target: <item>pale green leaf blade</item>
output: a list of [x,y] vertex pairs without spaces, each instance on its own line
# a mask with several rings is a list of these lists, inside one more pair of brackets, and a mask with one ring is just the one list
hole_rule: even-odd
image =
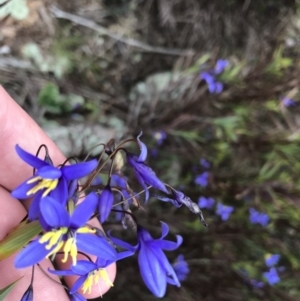
[[32,221],[34,222],[26,223],[28,224],[22,223],[12,230],[0,243],[0,260],[6,259],[16,252],[20,250],[23,247],[38,234],[42,231],[42,229],[38,221]]
[[3,301],[10,292],[21,278],[20,278],[4,288],[0,290],[0,301]]

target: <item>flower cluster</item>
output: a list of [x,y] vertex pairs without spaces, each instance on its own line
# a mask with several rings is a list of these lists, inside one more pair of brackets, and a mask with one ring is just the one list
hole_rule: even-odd
[[[147,147],[140,139],[140,134],[135,141],[140,150],[140,154],[136,155],[125,148],[125,144],[133,141],[133,139],[126,140],[116,147],[111,141],[104,145],[99,158],[81,163],[71,164],[70,159],[58,166],[54,166],[45,145],[46,154],[43,160],[29,153],[17,145],[16,150],[19,157],[33,168],[33,176],[12,191],[13,196],[21,200],[32,198],[32,202],[28,212],[28,217],[25,224],[39,223],[41,228],[39,235],[24,245],[16,257],[14,264],[17,269],[33,267],[45,258],[60,260],[65,263],[69,264],[69,268],[62,270],[49,270],[48,272],[58,275],[68,276],[72,275],[78,278],[68,292],[71,300],[86,300],[82,295],[90,293],[93,285],[98,283],[101,278],[108,287],[113,285],[106,271],[108,265],[137,253],[139,267],[142,279],[150,291],[157,297],[164,297],[168,284],[180,287],[180,280],[184,279],[190,270],[181,255],[173,266],[163,252],[177,249],[182,243],[183,238],[177,234],[175,242],[164,239],[169,232],[168,224],[162,222],[162,234],[160,239],[154,239],[146,228],[141,225],[131,211],[131,207],[141,208],[141,197],[132,190],[123,171],[127,166],[133,170],[137,181],[143,189],[146,204],[150,195],[148,189],[152,188],[163,193],[168,196],[154,195],[158,200],[172,203],[176,207],[186,206],[190,211],[198,215],[202,223],[207,226],[199,206],[181,192],[162,182],[151,168],[146,164],[147,152]],[[138,244],[133,246],[103,230],[91,225],[90,221],[96,217],[102,224],[111,219],[112,214],[119,214],[123,227],[135,235]],[[32,300],[33,293],[32,284],[34,278],[32,273],[32,281],[29,288],[22,297],[27,300]],[[125,166],[121,151],[126,159],[127,164]],[[78,260],[79,252],[82,256]]]
[[271,286],[275,285],[275,284],[280,282],[281,280],[278,274],[278,269],[275,268],[275,265],[277,265],[280,259],[280,254],[267,254],[265,258],[265,263],[268,268],[270,268],[269,271],[263,273],[264,278],[266,279]]
[[265,213],[259,212],[254,209],[255,208],[250,208],[249,211],[250,215],[249,219],[252,224],[259,224],[263,227],[266,227],[268,225],[270,217]]
[[[232,206],[225,205],[221,203],[218,203],[216,207],[216,213],[222,220],[223,221],[227,221],[234,210],[234,207]],[[206,209],[213,209],[214,205],[215,205],[215,201],[213,198],[209,197],[208,198],[201,196],[198,200],[198,205],[201,209],[205,208]]]
[[[208,184],[209,178],[209,174],[210,174],[208,170],[210,169],[211,165],[206,159],[202,158],[201,160],[200,158],[200,164],[202,171],[202,173],[201,173],[196,176],[194,181],[196,185],[198,185],[202,187],[206,187]],[[194,168],[197,170],[197,167]]]
[[281,102],[283,103],[281,104],[285,107],[291,107],[296,106],[297,102],[296,104],[296,101],[290,98],[286,97],[284,97]]
[[209,91],[212,94],[218,94],[222,92],[224,88],[224,84],[216,79],[217,75],[218,75],[223,72],[226,67],[227,67],[229,63],[228,60],[220,59],[216,62],[215,68],[211,70],[202,72],[200,74],[200,79],[204,80],[207,83]]
[[[263,273],[262,276],[266,279],[268,283],[272,286],[280,282],[281,280],[278,274],[278,272],[283,271],[285,267],[281,267],[277,268],[275,267],[278,263],[282,255],[278,254],[267,254],[265,257],[265,264],[269,269],[268,271]],[[255,279],[250,279],[250,283],[253,287],[260,288],[264,287],[265,283],[261,281],[259,281]]]

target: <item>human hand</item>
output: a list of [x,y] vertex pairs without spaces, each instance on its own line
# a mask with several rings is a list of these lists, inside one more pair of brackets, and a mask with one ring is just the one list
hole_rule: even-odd
[[[18,225],[20,221],[24,218],[30,201],[18,201],[11,196],[10,192],[32,175],[32,168],[19,158],[15,151],[15,145],[18,144],[30,153],[35,153],[41,144],[46,144],[52,159],[55,166],[65,161],[65,158],[53,142],[42,130],[11,98],[1,86],[0,88],[0,141],[1,141],[0,154],[0,241],[5,237],[12,228]],[[0,289],[5,287],[18,279],[22,278],[5,300],[10,301],[20,300],[30,283],[32,268],[16,270],[14,266],[14,255],[9,258],[0,262]],[[63,287],[56,284],[43,274],[39,269],[35,269],[35,274],[33,286],[34,290],[34,301],[46,301],[51,300],[66,301],[70,300]],[[98,285],[95,285],[91,293],[84,297],[95,298],[106,292],[108,288],[105,283],[100,281],[100,291]],[[113,264],[106,269],[112,282],[115,278],[116,270],[115,264]],[[48,259],[40,263],[44,270],[54,267]],[[66,281],[70,287],[77,278],[67,276]],[[60,269],[65,269],[68,267],[59,261],[58,264]],[[60,280],[54,275],[48,275],[56,281]],[[99,227],[99,224],[93,224]]]

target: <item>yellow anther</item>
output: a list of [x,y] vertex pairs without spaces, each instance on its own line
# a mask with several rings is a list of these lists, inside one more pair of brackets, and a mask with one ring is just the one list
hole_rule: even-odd
[[46,258],[49,258],[52,254],[56,254],[62,247],[64,243],[64,241],[60,241],[57,245],[51,252],[47,254]]
[[113,284],[109,278],[108,274],[106,270],[107,269],[99,269],[92,272],[91,272],[83,284],[82,289],[85,294],[88,290],[88,294],[92,293],[91,292],[91,288],[93,284],[98,284],[100,279],[101,278],[102,278],[107,286],[112,287],[113,285]]
[[82,289],[84,294],[88,291],[88,294],[92,293],[91,292],[91,288],[93,284],[93,280],[94,276],[93,274],[90,274],[87,278],[83,284],[83,285]]
[[29,196],[33,194],[34,194],[40,190],[45,189],[46,189],[42,196],[43,197],[47,196],[50,192],[56,188],[58,183],[59,179],[44,179],[38,176],[27,181],[27,184],[31,184],[36,182],[39,181],[36,186],[35,186],[26,193],[28,197]]
[[76,265],[77,263],[77,248],[75,240],[71,247],[70,255],[72,259],[73,263],[73,265]]
[[64,263],[67,261],[68,255],[71,249],[71,247],[73,243],[73,238],[68,238],[66,242],[65,243],[63,251],[64,252],[64,256],[62,260],[63,264]]
[[98,272],[100,276],[104,281],[108,287],[113,287],[113,283],[112,283],[106,270],[107,269],[99,269]]
[[64,255],[64,259],[63,257],[62,262],[66,263],[69,253],[72,259],[72,264],[75,265],[77,264],[77,251],[76,240],[73,238],[68,238],[68,239],[65,243],[64,250],[63,248]]
[[55,245],[58,243],[61,238],[63,234],[62,235],[62,230],[59,230],[55,232],[54,231],[52,237],[50,239],[47,246],[46,245],[46,249],[50,249]]
[[95,229],[91,229],[91,228],[85,226],[85,227],[78,228],[76,231],[78,233],[96,233],[96,230]]
[[31,184],[37,181],[43,179],[39,176],[35,177],[34,177],[27,181],[27,184]]
[[52,230],[51,232],[48,232],[44,234],[43,235],[39,240],[40,243],[44,243],[50,240],[53,235],[53,234]]
[[63,235],[67,233],[68,229],[69,228],[63,227],[57,230],[50,231],[44,234],[43,235],[39,240],[40,244],[41,243],[49,242],[47,246],[46,245],[46,249],[51,249],[54,245],[58,243]]

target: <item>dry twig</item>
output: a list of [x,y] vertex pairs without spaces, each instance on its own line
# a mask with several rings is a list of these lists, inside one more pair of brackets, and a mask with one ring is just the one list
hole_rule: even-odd
[[99,25],[95,22],[84,18],[61,10],[55,6],[50,6],[50,10],[56,18],[66,19],[74,23],[91,29],[118,41],[120,41],[130,46],[139,48],[147,52],[157,53],[169,55],[180,56],[190,56],[194,55],[194,51],[190,49],[188,50],[174,49],[163,48],[165,47],[152,46],[143,42],[134,39],[123,37],[125,36],[112,32],[104,27]]

